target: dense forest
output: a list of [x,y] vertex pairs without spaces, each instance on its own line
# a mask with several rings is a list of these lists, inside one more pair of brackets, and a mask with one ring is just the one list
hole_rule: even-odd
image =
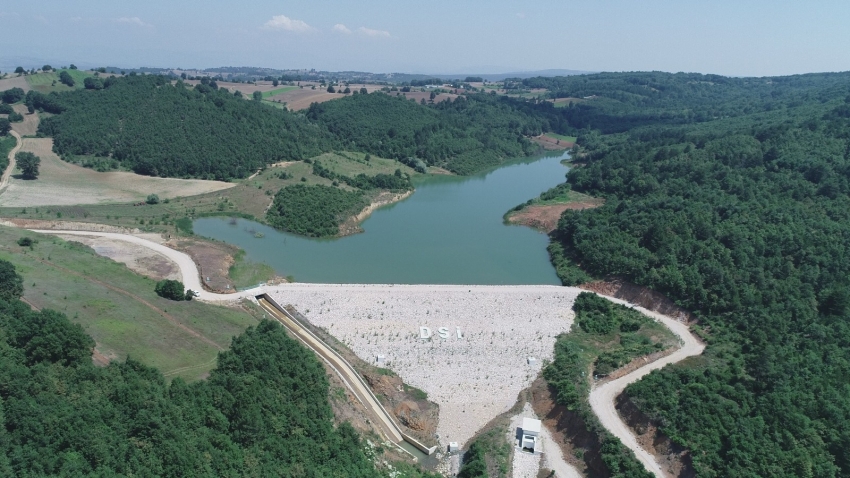
[[424,105],[380,93],[351,95],[334,101],[314,105],[303,114],[275,108],[232,94],[206,79],[194,87],[159,76],[133,75],[107,78],[99,87],[46,95],[32,91],[24,99],[30,110],[40,110],[55,114],[42,120],[38,134],[54,137],[54,151],[70,161],[76,156],[95,156],[117,160],[124,167],[145,175],[226,180],[245,177],[262,167],[279,161],[302,160],[335,149],[347,149],[410,162],[412,158],[462,174],[468,174],[500,164],[505,159],[530,155],[538,149],[526,137],[554,129],[560,132],[567,126],[562,114],[550,105],[538,105],[495,95],[470,95],[432,105]]
[[[416,157],[431,165],[443,167],[459,174],[468,174],[497,165],[509,158],[526,156],[538,150],[527,138],[553,129],[557,113],[554,109],[534,105],[502,96],[488,95],[459,96],[455,101],[444,101],[431,106],[424,106],[404,98],[380,94],[364,95],[354,95],[335,101],[313,104],[307,111],[307,117],[326,127],[348,149],[368,152],[379,156],[400,159]],[[544,114],[543,110],[549,110],[550,115]]]
[[358,213],[369,203],[361,190],[349,191],[329,186],[317,185],[302,185],[298,184],[281,189],[275,196],[272,204],[267,213],[267,219],[270,225],[283,230],[311,237],[326,237],[338,235],[340,224],[349,217]]
[[[322,365],[275,322],[263,321],[234,339],[229,350],[219,354],[218,364],[206,381],[188,384],[177,378],[168,385],[160,372],[130,359],[101,368],[92,365],[91,354],[95,342],[61,313],[48,310],[37,312],[18,299],[23,290],[23,282],[10,263],[0,260],[0,472],[2,476],[228,476],[387,477],[390,470],[376,470],[357,433],[346,423],[334,428],[328,397],[328,383]],[[399,476],[425,476],[415,469],[403,466],[406,472]]]
[[331,136],[299,115],[239,98],[213,84],[200,84],[192,88],[180,82],[173,86],[164,76],[129,76],[124,78],[109,77],[104,83],[104,88],[46,95],[34,93],[27,98],[27,103],[58,114],[44,119],[39,128],[39,134],[54,137],[54,148],[60,156],[68,158],[78,155],[110,157],[121,162],[123,166],[140,174],[175,177],[189,177],[224,180],[246,177],[258,169],[279,161],[300,160],[333,149],[337,144]]
[[662,292],[695,314],[709,346],[703,356],[653,373],[626,389],[627,396],[675,442],[690,449],[697,476],[850,477],[850,217],[850,74],[805,75],[785,78],[737,79],[678,74],[631,73],[527,80],[529,86],[549,85],[562,97],[598,96],[565,109],[576,127],[588,127],[579,138],[583,167],[572,168],[568,177],[573,189],[607,199],[599,209],[564,212],[549,251],[565,284],[581,282],[590,274],[597,277],[618,276]]

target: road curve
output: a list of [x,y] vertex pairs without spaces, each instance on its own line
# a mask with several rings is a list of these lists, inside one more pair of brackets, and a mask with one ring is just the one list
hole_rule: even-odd
[[[669,329],[680,339],[681,347],[671,354],[648,364],[624,376],[593,388],[590,393],[589,400],[592,409],[606,429],[619,438],[625,446],[631,449],[647,470],[659,477],[667,476],[652,454],[643,449],[637,442],[635,435],[620,417],[615,406],[615,400],[628,385],[640,379],[652,371],[702,353],[705,347],[703,343],[691,333],[687,325],[679,321],[613,297],[605,296],[609,300],[631,307],[659,321]],[[187,288],[198,292],[198,299],[210,302],[232,301],[242,298],[254,298],[265,293],[268,288],[260,287],[231,294],[219,294],[205,291],[202,286],[197,266],[188,255],[152,241],[127,234],[101,232],[54,230],[33,230],[33,232],[49,234],[97,236],[126,241],[146,247],[163,255],[174,261],[180,269],[184,284]]]
[[8,185],[12,172],[16,166],[15,156],[22,146],[22,137],[16,132],[10,129],[10,133],[16,138],[16,146],[8,153],[8,166],[0,178],[0,193],[2,193]]
[[615,400],[629,384],[637,381],[654,370],[660,369],[669,364],[674,364],[688,357],[702,354],[705,346],[699,339],[692,334],[685,323],[612,297],[604,296],[610,300],[633,307],[637,310],[659,321],[674,333],[679,339],[681,344],[680,348],[671,354],[661,358],[619,378],[593,388],[590,393],[589,400],[592,409],[606,429],[622,441],[624,445],[631,449],[646,469],[658,477],[666,477],[667,475],[652,454],[643,449],[638,443],[636,437],[630,428],[621,418],[615,407]]

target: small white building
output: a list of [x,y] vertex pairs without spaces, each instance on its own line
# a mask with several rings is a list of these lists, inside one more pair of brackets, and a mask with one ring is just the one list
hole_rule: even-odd
[[456,452],[460,450],[459,444],[456,442],[450,442],[448,447],[448,451],[451,452]]
[[534,357],[529,357],[531,356],[527,357],[527,364],[531,366],[535,366],[537,363],[537,359]]
[[520,444],[521,449],[529,451],[534,454],[537,451],[538,441],[541,429],[541,421],[536,419],[528,418],[523,418],[522,425],[522,430]]
[[382,364],[384,363],[386,359],[385,355],[381,354],[378,354],[376,357],[376,364]]

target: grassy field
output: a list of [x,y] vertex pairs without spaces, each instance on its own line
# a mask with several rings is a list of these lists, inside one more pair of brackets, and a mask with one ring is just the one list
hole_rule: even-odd
[[574,143],[577,139],[576,137],[572,136],[567,136],[549,132],[550,133],[545,133],[545,137],[546,136],[562,141]]
[[[42,93],[69,91],[83,88],[85,78],[93,76],[91,72],[67,69],[55,71],[39,73],[27,76],[27,81],[33,89]],[[66,71],[73,78],[75,83],[74,87],[69,87],[59,81],[59,73],[62,71]]]
[[[63,312],[73,321],[82,325],[87,333],[96,340],[98,352],[108,357],[122,360],[129,356],[148,365],[156,367],[171,378],[178,376],[190,381],[202,378],[215,364],[216,353],[229,346],[231,338],[257,322],[262,313],[247,302],[241,309],[221,307],[197,302],[175,302],[160,298],[154,292],[155,281],[134,273],[121,264],[96,255],[90,248],[47,235],[41,235],[9,227],[0,227],[0,258],[12,262],[25,279],[24,300],[38,308],[49,308]],[[32,248],[19,246],[15,243],[22,235],[39,240]]]
[[262,92],[262,98],[265,99],[275,95],[281,94],[290,91],[300,88],[297,86],[287,86],[271,90]]
[[270,266],[266,264],[253,262],[246,259],[244,251],[240,250],[234,257],[234,264],[230,267],[229,276],[237,289],[248,288],[267,281],[276,275],[275,270]]
[[382,158],[371,156],[368,162],[365,158],[369,155],[363,153],[349,152],[336,152],[334,153],[327,153],[311,159],[314,161],[320,161],[322,165],[335,173],[351,177],[356,176],[361,173],[369,176],[373,176],[379,174],[394,174],[395,170],[399,169],[404,173],[414,176],[419,175],[414,169],[402,164],[395,160]]

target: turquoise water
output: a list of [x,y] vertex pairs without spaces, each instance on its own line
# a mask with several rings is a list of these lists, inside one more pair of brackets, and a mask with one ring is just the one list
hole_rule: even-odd
[[[546,235],[526,227],[503,224],[503,213],[563,181],[568,168],[560,163],[567,154],[558,154],[512,163],[492,171],[469,177],[441,176],[427,178],[417,182],[415,193],[406,200],[375,211],[362,225],[364,233],[336,239],[311,239],[281,232],[250,220],[221,218],[201,218],[194,222],[194,233],[233,244],[245,250],[248,259],[269,264],[282,276],[293,275],[298,282],[330,283],[470,284],[559,284],[546,250],[548,239]],[[264,233],[264,238],[254,238],[254,231]]]

